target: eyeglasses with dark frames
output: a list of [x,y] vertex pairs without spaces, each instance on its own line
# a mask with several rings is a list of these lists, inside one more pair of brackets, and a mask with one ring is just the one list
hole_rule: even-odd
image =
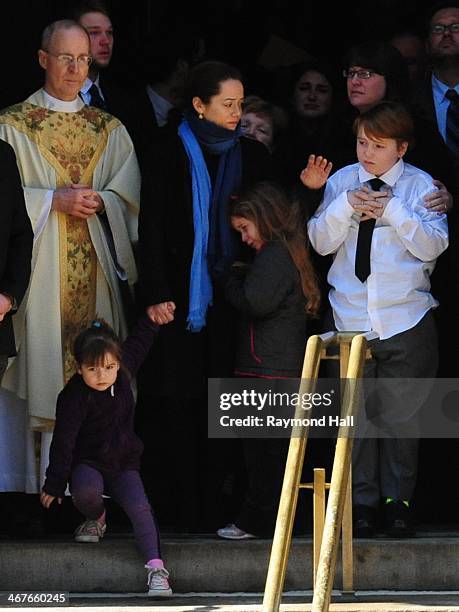
[[442,24],[432,24],[430,28],[430,33],[437,36],[442,35],[447,31],[450,33],[457,34],[459,33],[459,23],[453,23],[448,25]]
[[371,78],[372,76],[377,75],[383,76],[382,74],[373,70],[354,70],[348,69],[350,70],[343,69],[343,76],[348,79],[352,80],[356,75],[357,78],[366,80]]

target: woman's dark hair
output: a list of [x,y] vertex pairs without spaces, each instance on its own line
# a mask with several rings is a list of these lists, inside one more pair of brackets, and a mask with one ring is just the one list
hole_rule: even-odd
[[324,59],[317,58],[291,66],[289,70],[289,81],[288,94],[291,99],[293,96],[297,83],[305,73],[311,71],[316,72],[322,75],[326,78],[333,90],[333,97],[335,97],[342,88],[342,84],[337,70]]
[[199,63],[191,70],[185,90],[186,94],[185,99],[187,104],[191,105],[193,97],[199,97],[204,104],[208,104],[211,98],[220,92],[221,83],[227,80],[238,80],[242,82],[242,76],[239,70],[232,66],[222,62],[209,60]]
[[414,130],[413,121],[410,114],[402,104],[390,101],[383,101],[357,117],[354,123],[354,133],[357,135],[360,128],[364,130],[366,135],[371,138],[388,138],[396,140],[399,146],[404,142],[412,143]]
[[253,222],[257,228],[262,240],[267,242],[272,241],[282,241],[286,246],[299,272],[303,293],[307,299],[306,312],[312,315],[316,315],[320,304],[320,293],[316,276],[310,260],[307,247],[308,243],[304,230],[304,217],[301,213],[299,203],[288,199],[284,191],[277,185],[271,182],[263,181],[246,190],[240,195],[230,200],[229,211],[231,217],[243,217]]
[[102,362],[106,353],[109,353],[119,361],[121,360],[121,345],[118,337],[110,326],[102,319],[95,319],[90,327],[86,329],[78,335],[74,342],[73,353],[76,361],[79,366],[84,365],[94,366]]
[[409,89],[409,76],[406,63],[400,52],[394,47],[387,42],[377,41],[369,41],[355,46],[350,49],[345,57],[344,68],[347,69],[352,66],[360,66],[364,69],[371,69],[385,77],[386,85],[386,91],[384,99],[393,101],[404,102],[408,101]]

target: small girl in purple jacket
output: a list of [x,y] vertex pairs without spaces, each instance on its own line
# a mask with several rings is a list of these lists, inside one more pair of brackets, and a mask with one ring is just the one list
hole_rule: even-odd
[[79,368],[58,396],[55,427],[50,452],[50,461],[40,499],[43,506],[48,509],[55,498],[61,504],[69,481],[73,501],[76,507],[87,519],[75,530],[76,542],[98,542],[104,535],[106,528],[103,494],[109,494],[125,511],[132,523],[136,542],[144,558],[148,572],[148,596],[169,596],[173,593],[168,582],[168,573],[161,558],[157,526],[139,474],[140,461],[143,445],[134,432],[135,402],[131,388],[131,381],[148,353],[158,330],[158,325],[172,321],[174,306],[168,302],[160,319],[149,308],[122,345],[112,329],[102,321],[97,320],[77,337],[74,346],[74,355]]

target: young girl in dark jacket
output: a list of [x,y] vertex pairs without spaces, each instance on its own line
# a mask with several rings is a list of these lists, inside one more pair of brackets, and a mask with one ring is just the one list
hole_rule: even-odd
[[[256,251],[255,257],[249,266],[235,262],[225,286],[225,297],[241,314],[235,375],[276,379],[300,377],[308,333],[307,318],[317,313],[320,296],[315,274],[309,258],[301,213],[297,204],[288,200],[280,188],[270,182],[262,182],[231,201],[230,208],[231,224],[241,235],[242,241]],[[217,535],[230,539],[244,539],[258,535],[272,535],[282,479],[285,441],[276,439],[247,439],[243,441],[248,480],[248,490],[236,523],[219,530]]]
[[132,332],[122,345],[112,329],[101,320],[97,320],[77,337],[74,347],[74,355],[79,368],[58,396],[55,427],[50,452],[50,461],[40,499],[43,506],[48,509],[55,498],[60,504],[69,481],[74,504],[87,520],[77,528],[74,539],[78,542],[98,542],[106,531],[105,514],[102,494],[107,493],[120,504],[132,522],[136,541],[145,561],[148,572],[148,595],[169,596],[172,592],[168,583],[168,574],[160,555],[159,536],[154,517],[139,475],[140,460],[143,444],[134,432],[134,419],[135,403],[131,387],[131,381],[150,349],[158,330],[158,325],[174,320],[173,305],[169,306],[159,317],[149,309],[140,319]]

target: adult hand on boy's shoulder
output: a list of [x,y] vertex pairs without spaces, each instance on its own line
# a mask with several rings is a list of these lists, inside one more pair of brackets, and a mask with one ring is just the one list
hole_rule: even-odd
[[453,197],[442,182],[438,180],[432,180],[437,189],[433,190],[424,197],[425,207],[433,212],[442,213],[447,213],[453,209]]
[[174,302],[170,301],[149,306],[146,311],[151,321],[159,325],[166,324],[174,320],[174,313],[176,306]]

